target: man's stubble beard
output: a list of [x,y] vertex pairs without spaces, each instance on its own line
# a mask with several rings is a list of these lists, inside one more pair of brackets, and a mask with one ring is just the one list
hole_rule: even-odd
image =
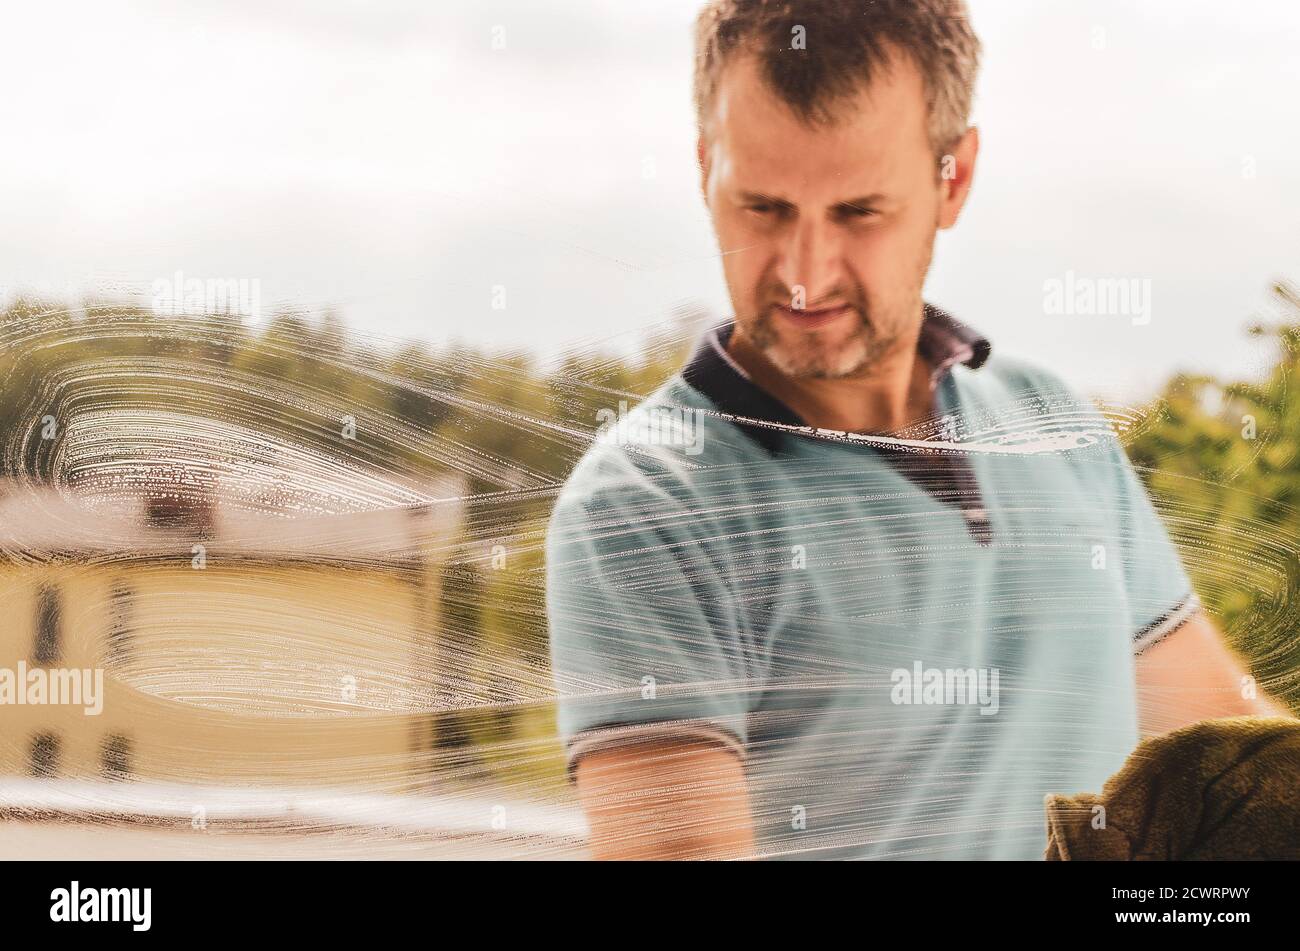
[[846,336],[836,333],[833,339],[816,330],[801,333],[798,340],[792,343],[781,339],[773,325],[775,318],[772,307],[762,310],[747,333],[753,345],[786,377],[805,379],[841,379],[865,374],[899,347],[898,334],[882,335],[865,313],[862,305],[853,305],[856,327]]
[[802,379],[838,379],[866,377],[904,346],[905,333],[923,310],[922,291],[932,258],[934,235],[931,231],[914,270],[914,280],[901,305],[892,313],[879,313],[868,306],[866,296],[859,287],[851,304],[857,324],[848,337],[823,340],[824,335],[815,330],[801,333],[802,352],[788,352],[775,328],[774,304],[761,308],[751,326],[744,330],[752,345],[786,377]]

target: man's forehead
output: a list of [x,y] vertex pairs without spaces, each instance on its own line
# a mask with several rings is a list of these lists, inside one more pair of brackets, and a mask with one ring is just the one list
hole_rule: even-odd
[[712,127],[713,145],[723,148],[730,179],[768,179],[770,188],[783,181],[788,186],[823,184],[866,185],[894,174],[900,161],[924,160],[928,150],[924,89],[918,70],[905,58],[873,74],[871,85],[859,87],[851,97],[831,103],[835,119],[830,123],[813,123],[798,116],[770,87],[761,75],[761,65],[754,55],[740,55],[726,65],[718,88]]

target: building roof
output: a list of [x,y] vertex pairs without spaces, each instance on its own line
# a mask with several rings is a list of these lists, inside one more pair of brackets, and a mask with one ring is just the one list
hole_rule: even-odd
[[[165,522],[156,517],[157,501],[168,494],[146,496],[38,485],[12,480],[0,481],[0,561],[20,562],[81,561],[175,558],[189,562],[200,543],[206,557],[321,563],[361,564],[388,567],[422,558],[455,543],[463,515],[464,478],[450,474],[417,490],[407,487],[387,501],[367,499],[368,508],[350,511],[321,511],[319,506],[288,509],[226,495],[204,497],[204,506],[176,507]],[[185,500],[185,491],[176,491],[169,498]]]

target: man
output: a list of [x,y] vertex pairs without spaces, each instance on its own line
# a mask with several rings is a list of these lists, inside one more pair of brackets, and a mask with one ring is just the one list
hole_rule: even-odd
[[967,122],[979,51],[961,0],[800,1],[712,0],[698,18],[696,86],[703,193],[719,242],[735,320],[708,335],[686,367],[588,452],[557,502],[548,539],[548,603],[561,728],[598,857],[1041,858],[1046,844],[1043,796],[1099,790],[1140,738],[1207,717],[1284,711],[1256,692],[1204,613],[1163,527],[1105,419],[1050,373],[997,353],[982,335],[921,299],[936,230],[954,226],[971,187],[980,139]]

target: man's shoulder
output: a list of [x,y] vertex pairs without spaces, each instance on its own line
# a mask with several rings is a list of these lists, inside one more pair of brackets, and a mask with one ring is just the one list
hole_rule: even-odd
[[991,356],[978,371],[963,367],[961,391],[969,413],[988,423],[981,427],[990,438],[1002,442],[1014,441],[1025,448],[1036,447],[1044,451],[1077,450],[1075,456],[1098,455],[1110,457],[1119,446],[1118,435],[1104,407],[1056,371],[1036,361],[1016,355],[1003,353]]
[[1057,372],[1038,362],[1015,354],[999,352],[991,354],[984,365],[977,371],[971,372],[971,379],[995,385],[1019,396],[1035,396],[1056,401],[1064,399],[1082,404],[1093,405],[1084,397]]
[[619,401],[597,411],[595,437],[563,485],[555,506],[555,518],[598,513],[644,515],[647,506],[669,506],[680,502],[692,481],[692,474],[704,465],[703,457],[711,429],[717,425],[716,411],[708,400],[675,375],[640,402]]

